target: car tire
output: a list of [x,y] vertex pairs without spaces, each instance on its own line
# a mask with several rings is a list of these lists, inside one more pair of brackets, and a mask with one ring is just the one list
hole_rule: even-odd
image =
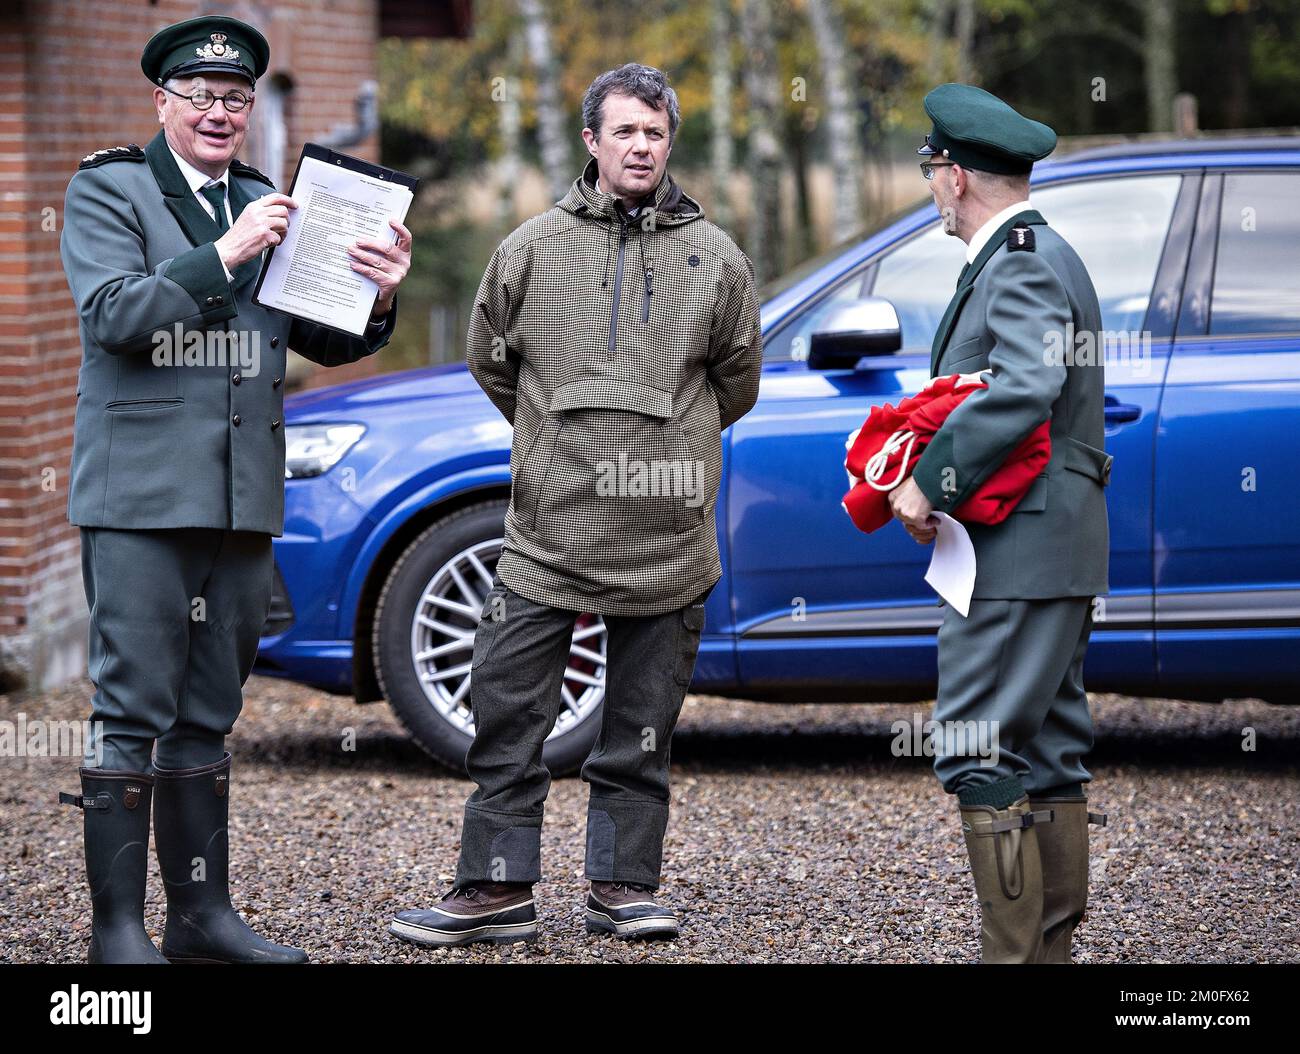
[[[465,772],[465,755],[472,741],[467,692],[457,705],[450,698],[455,693],[433,686],[437,701],[427,693],[416,665],[415,614],[432,588],[445,581],[448,567],[462,568],[472,554],[493,574],[503,535],[507,501],[495,500],[467,506],[437,521],[414,539],[391,568],[377,602],[372,635],[373,658],[379,686],[395,715],[425,754],[460,774]],[[543,760],[552,774],[559,776],[577,771],[590,752],[599,734],[603,688],[588,687],[580,698],[583,704],[577,715],[566,711],[543,746]],[[452,637],[437,638],[456,643],[452,665],[471,663],[473,629],[479,613],[471,619],[465,614],[453,613],[458,631],[469,633],[469,644]],[[590,626],[601,625],[592,647],[603,656],[604,624],[594,616],[584,616]],[[471,585],[484,597],[488,587],[480,571]],[[603,680],[603,668],[590,665],[591,673]],[[452,675],[449,682],[459,687],[459,679]]]

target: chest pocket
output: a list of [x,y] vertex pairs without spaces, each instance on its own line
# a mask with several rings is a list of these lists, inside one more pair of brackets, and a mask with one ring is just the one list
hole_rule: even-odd
[[972,372],[979,368],[987,368],[987,355],[983,348],[983,337],[975,336],[947,350],[944,355],[942,369],[943,375]]

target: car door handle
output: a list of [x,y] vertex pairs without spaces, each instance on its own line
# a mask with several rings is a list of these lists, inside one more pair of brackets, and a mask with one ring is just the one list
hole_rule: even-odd
[[1105,408],[1104,412],[1106,425],[1110,425],[1135,421],[1141,416],[1142,408],[1138,405],[1119,402],[1115,396],[1107,395],[1105,399]]

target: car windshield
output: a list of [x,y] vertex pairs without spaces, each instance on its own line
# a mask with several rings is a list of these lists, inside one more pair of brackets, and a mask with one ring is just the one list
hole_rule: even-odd
[[791,270],[765,284],[761,289],[760,302],[766,302],[792,287],[853,246],[858,244],[875,233],[886,228],[931,202],[931,198],[920,198],[898,209],[872,228],[862,230],[803,262]]

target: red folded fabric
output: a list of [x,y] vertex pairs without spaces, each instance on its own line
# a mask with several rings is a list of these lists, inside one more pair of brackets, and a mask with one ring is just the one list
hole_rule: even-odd
[[[841,503],[857,527],[869,534],[893,519],[887,493],[909,476],[928,443],[956,407],[975,391],[988,388],[978,373],[936,378],[916,395],[904,399],[895,407],[889,404],[874,408],[862,427],[849,437],[845,466],[852,485]],[[950,515],[962,521],[986,524],[1000,523],[1010,514],[1051,458],[1050,420],[1043,421],[1017,446],[1000,467]]]

